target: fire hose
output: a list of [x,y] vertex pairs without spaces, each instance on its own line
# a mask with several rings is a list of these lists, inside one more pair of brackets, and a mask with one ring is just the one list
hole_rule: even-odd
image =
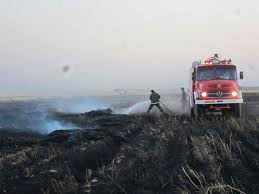
[[169,113],[174,114],[173,111],[170,110],[163,102],[159,101],[168,111]]

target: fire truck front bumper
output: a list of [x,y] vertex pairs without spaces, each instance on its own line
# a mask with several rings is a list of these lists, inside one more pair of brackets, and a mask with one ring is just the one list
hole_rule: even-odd
[[213,100],[208,99],[204,100],[195,100],[195,104],[201,104],[205,105],[203,104],[209,104],[207,105],[212,104],[238,104],[243,103],[243,99],[223,99]]

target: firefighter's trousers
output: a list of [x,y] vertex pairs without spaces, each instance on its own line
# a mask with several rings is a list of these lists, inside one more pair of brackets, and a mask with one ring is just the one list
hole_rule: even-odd
[[154,106],[156,106],[162,113],[163,111],[163,110],[159,103],[151,103],[148,109],[147,113],[149,113]]

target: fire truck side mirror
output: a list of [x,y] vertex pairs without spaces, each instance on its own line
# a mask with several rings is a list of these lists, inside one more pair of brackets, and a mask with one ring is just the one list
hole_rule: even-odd
[[244,72],[242,70],[240,73],[240,79],[243,80],[244,78]]

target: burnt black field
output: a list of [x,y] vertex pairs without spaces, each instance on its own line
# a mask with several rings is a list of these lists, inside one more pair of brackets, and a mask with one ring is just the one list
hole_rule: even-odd
[[[246,193],[258,193],[259,183],[259,126],[256,116],[244,116],[240,119],[217,117],[199,121],[193,120],[186,115],[174,114],[168,115],[126,114],[116,113],[111,109],[105,109],[80,113],[53,110],[48,109],[47,113],[41,109],[37,112],[38,103],[28,105],[9,103],[8,115],[3,104],[1,108],[0,151],[0,193],[8,193],[31,194],[40,193],[44,194],[51,193],[125,193],[129,194],[136,193]],[[66,127],[62,130],[41,131],[45,126],[44,121],[57,123],[53,127]],[[32,106],[32,108],[24,107],[24,110],[35,110],[28,115],[21,112],[20,106]],[[39,122],[36,122],[35,118],[39,118]]]

